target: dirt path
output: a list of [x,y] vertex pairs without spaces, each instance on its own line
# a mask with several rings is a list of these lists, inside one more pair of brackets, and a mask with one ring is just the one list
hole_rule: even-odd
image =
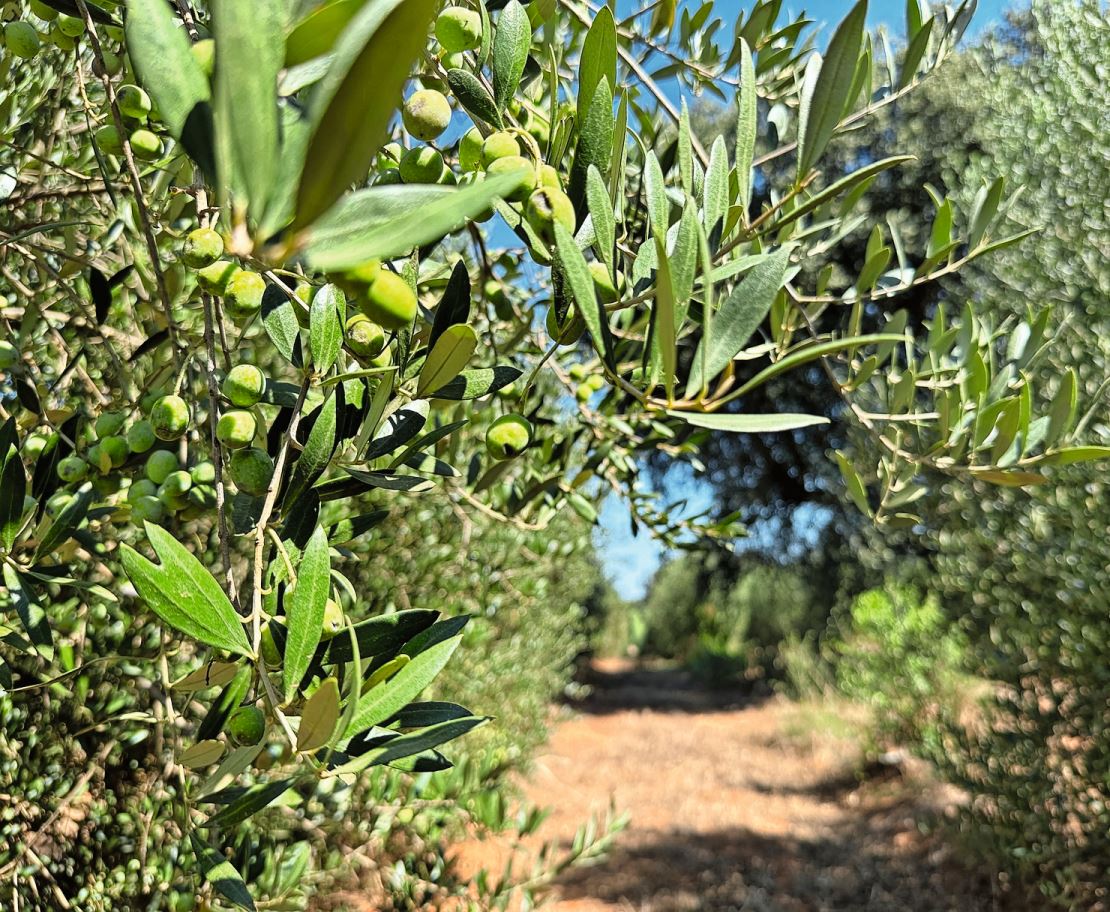
[[[849,737],[801,736],[797,707],[779,698],[759,699],[699,689],[682,672],[635,670],[617,662],[595,666],[595,694],[573,718],[560,722],[524,788],[528,800],[553,809],[540,834],[567,842],[588,814],[605,810],[612,798],[632,819],[610,856],[595,866],[570,870],[557,884],[555,909],[564,912],[742,910],[753,912],[824,912],[828,910],[890,910],[930,912],[1012,909],[1014,904],[990,900],[989,877],[974,877],[956,866],[939,840],[923,835],[920,821],[952,801],[898,768],[860,786],[855,741]],[[464,866],[495,861],[487,849],[461,853]]]

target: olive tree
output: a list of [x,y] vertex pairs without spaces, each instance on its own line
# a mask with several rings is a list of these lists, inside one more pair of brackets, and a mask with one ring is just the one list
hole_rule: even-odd
[[[566,508],[593,520],[595,496],[611,488],[626,494],[635,523],[667,539],[736,536],[735,516],[679,520],[637,484],[640,457],[656,451],[695,462],[703,433],[784,434],[828,418],[747,407],[754,393],[785,372],[816,364],[874,445],[869,468],[837,458],[854,502],[886,526],[917,523],[909,508],[933,475],[1019,485],[1041,480],[1042,467],[1105,455],[1072,440],[1075,404],[1066,382],[1046,402],[1024,379],[1047,343],[1045,310],[997,326],[968,307],[939,313],[922,336],[897,311],[898,296],[1014,241],[996,227],[1007,203],[1002,180],[983,186],[966,212],[940,194],[921,250],[873,226],[863,269],[843,281],[819,265],[860,222],[856,209],[874,179],[906,161],[899,155],[824,174],[821,159],[831,139],[912,90],[958,43],[974,4],[931,15],[911,1],[902,66],[865,33],[866,0],[859,1],[822,47],[804,19],[783,20],[781,0],[759,0],[727,30],[709,2],[694,13],[667,1],[630,19],[577,0],[441,4],[438,0],[175,0],[6,2],[3,182],[9,216],[2,230],[6,328],[0,514],[7,629],[3,653],[32,659],[2,681],[22,701],[81,677],[93,663],[141,663],[157,698],[139,720],[151,729],[148,775],[174,784],[156,816],[161,841],[176,841],[165,874],[140,888],[155,908],[169,878],[196,871],[205,903],[290,903],[306,860],[297,856],[265,876],[234,866],[225,851],[250,820],[280,849],[306,802],[384,767],[425,774],[449,767],[450,742],[486,723],[497,708],[418,699],[459,648],[466,617],[441,617],[434,602],[386,612],[351,583],[366,535],[389,537],[389,518],[365,504],[433,497],[503,522],[541,529]],[[77,655],[66,613],[116,601],[160,620],[160,636],[128,655]],[[659,83],[670,78],[681,88],[735,95],[734,140],[694,134],[687,111]],[[35,870],[32,839],[5,865],[4,875]],[[773,106],[776,146],[756,156],[766,104]],[[792,163],[766,193],[769,162]]]

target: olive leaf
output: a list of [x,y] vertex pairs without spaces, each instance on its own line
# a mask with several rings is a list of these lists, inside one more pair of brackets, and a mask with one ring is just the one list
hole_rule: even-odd
[[340,712],[340,694],[337,679],[329,676],[323,681],[304,706],[297,734],[297,751],[310,751],[319,749],[328,743],[336,727]]
[[416,395],[420,397],[431,394],[457,377],[477,348],[478,338],[474,329],[467,324],[455,324],[444,330],[429,354],[420,373]]
[[253,655],[241,619],[215,579],[199,560],[165,529],[148,522],[144,526],[147,537],[161,564],[156,564],[145,558],[129,545],[121,544],[121,558],[124,569],[139,595],[162,620],[191,637],[214,647],[245,656]]
[[328,541],[324,527],[317,527],[309,541],[297,570],[297,583],[291,594],[286,595],[287,635],[284,659],[284,689],[287,702],[293,697],[307,670],[321,638],[326,605],[330,591],[330,558]]

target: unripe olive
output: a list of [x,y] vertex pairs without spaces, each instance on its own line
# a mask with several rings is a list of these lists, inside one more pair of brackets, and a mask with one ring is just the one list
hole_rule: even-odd
[[357,293],[357,291],[373,283],[381,273],[382,269],[381,259],[371,259],[345,272],[343,276],[343,284]]
[[349,318],[346,323],[346,343],[348,347],[357,357],[372,359],[379,355],[385,347],[386,341],[385,333],[381,327],[364,314],[358,313]]
[[532,426],[524,416],[517,414],[509,414],[495,420],[486,432],[486,447],[491,457],[496,460],[511,459],[521,454],[529,445],[532,435]]
[[417,311],[417,301],[416,294],[405,280],[397,274],[384,270],[371,285],[359,302],[359,306],[365,315],[386,329],[396,330],[411,324],[415,318]]
[[586,380],[587,385],[595,392],[602,390],[606,384],[604,374],[596,373],[589,376]]
[[93,66],[94,72],[100,75],[116,76],[122,70],[123,62],[120,56],[106,47],[102,46],[101,51],[102,59],[94,61]]
[[393,357],[392,352],[392,348],[388,347],[379,354],[370,360],[371,367],[378,368],[385,368],[391,366]]
[[516,202],[521,202],[527,199],[536,186],[537,178],[535,169],[531,162],[522,156],[510,156],[496,159],[487,167],[486,173],[491,177],[509,174],[518,176],[517,183],[510,187],[504,194],[505,199]]
[[585,380],[588,374],[587,370],[584,364],[577,362],[569,366],[568,374],[572,380],[579,381]]
[[405,151],[399,142],[393,141],[383,146],[379,153],[379,158],[382,164],[391,165],[396,165],[400,160]]
[[139,86],[127,84],[120,87],[116,94],[116,102],[121,114],[127,117],[140,121],[144,121],[151,110],[151,101],[147,93]]
[[96,144],[101,151],[107,154],[117,156],[122,155],[123,149],[122,139],[117,129],[114,124],[108,124],[98,128],[94,133],[94,137]]
[[147,478],[156,485],[161,485],[171,473],[177,470],[179,465],[177,455],[167,450],[155,450],[147,459],[145,466],[145,473]]
[[60,460],[57,466],[57,475],[64,483],[71,483],[82,480],[87,473],[88,466],[84,459],[74,455],[70,455]]
[[23,20],[15,20],[4,26],[4,37],[7,48],[14,56],[23,59],[32,59],[37,55],[41,47],[41,42],[38,32],[30,23]]
[[280,651],[277,646],[272,629],[268,621],[261,628],[260,646],[261,655],[267,667],[272,668],[279,668],[283,663],[283,658]]
[[217,423],[216,436],[221,443],[230,449],[239,449],[249,446],[254,439],[257,432],[257,421],[250,411],[232,410],[223,414]]
[[125,438],[121,436],[111,436],[103,439],[99,444],[102,452],[107,455],[112,468],[118,468],[124,464],[131,453]]
[[576,386],[575,395],[577,400],[583,403],[587,402],[593,394],[594,391],[588,383],[584,382]]
[[571,307],[562,323],[558,319],[555,306],[549,306],[547,313],[545,323],[548,334],[552,340],[561,345],[573,345],[579,340],[585,329],[584,323],[575,308]]
[[127,494],[127,500],[132,503],[142,496],[155,496],[157,492],[157,486],[154,482],[147,478],[142,478],[133,482],[128,489]]
[[210,485],[214,483],[216,479],[216,472],[214,464],[210,461],[205,460],[191,467],[189,471],[194,485]]
[[478,127],[473,127],[460,139],[458,154],[460,168],[466,172],[474,172],[483,167],[482,154],[484,139]]
[[17,347],[7,340],[0,340],[0,370],[8,371],[20,361],[20,353]]
[[599,300],[603,303],[607,304],[616,302],[619,297],[618,291],[611,278],[608,269],[604,263],[595,261],[589,264],[589,270],[593,279],[594,287]]
[[208,227],[200,227],[189,233],[184,242],[182,250],[182,259],[185,265],[193,269],[200,269],[212,265],[223,255],[224,249],[223,239],[218,232]]
[[480,15],[472,10],[456,6],[450,6],[445,9],[437,19],[435,26],[435,36],[440,45],[449,53],[456,53],[477,49],[481,45],[482,27]]
[[157,498],[164,507],[171,512],[176,513],[186,509],[189,505],[188,497],[184,494],[178,494],[168,489],[160,488],[158,493]]
[[264,449],[254,447],[236,451],[231,458],[229,474],[233,482],[239,490],[254,496],[260,496],[266,493],[273,477],[274,469],[274,461]]
[[345,622],[341,605],[333,599],[329,598],[326,603],[322,627],[321,636],[321,640],[329,640],[340,630],[344,627]]
[[241,408],[250,408],[260,401],[265,391],[266,385],[266,378],[263,372],[256,366],[252,364],[241,364],[232,368],[225,377],[221,387],[222,394],[233,404]]
[[248,270],[239,270],[228,281],[223,294],[224,304],[233,317],[246,318],[259,311],[266,286],[266,282],[262,275]]
[[130,135],[130,144],[135,157],[144,160],[153,160],[162,155],[162,143],[158,136],[146,129],[138,129]]
[[458,177],[453,170],[446,166],[439,177],[437,184],[445,186],[456,186],[458,183]]
[[83,19],[77,17],[64,14],[60,14],[55,23],[55,27],[64,35],[71,38],[75,38],[81,36],[85,31],[85,24]]
[[401,173],[399,169],[391,167],[385,169],[377,174],[373,182],[374,186],[387,186],[396,185],[404,183]]
[[190,410],[184,399],[176,395],[168,395],[160,398],[151,409],[150,420],[155,433],[159,439],[167,441],[179,439],[187,430],[190,419]]
[[428,146],[419,146],[409,150],[402,156],[399,168],[400,174],[404,183],[413,184],[432,184],[438,182],[445,168],[443,157],[438,151]]
[[100,444],[96,443],[89,447],[85,453],[85,457],[88,464],[96,468],[102,475],[111,470],[111,460],[107,453],[104,452]]
[[210,294],[221,296],[226,292],[229,282],[240,270],[238,266],[228,260],[218,260],[208,266],[200,269],[196,272],[199,287],[204,291]]
[[53,517],[58,516],[69,504],[72,501],[73,495],[67,491],[59,491],[53,495],[47,500],[46,507],[47,513]]
[[165,504],[155,495],[140,495],[131,502],[131,515],[134,522],[140,525],[145,522],[159,523],[165,518]]
[[52,26],[47,39],[56,47],[60,50],[68,52],[74,50],[76,46],[76,39],[62,32],[56,21]]
[[188,492],[192,485],[192,479],[188,471],[178,469],[168,474],[158,489],[160,497],[164,492],[167,496],[174,497],[182,495]]
[[231,713],[225,726],[225,730],[232,743],[238,746],[254,745],[260,742],[264,736],[266,725],[265,717],[261,710],[254,706],[240,706]]
[[30,460],[34,460],[38,458],[45,448],[47,442],[45,438],[40,435],[35,434],[28,437],[25,441],[22,448],[23,455]]
[[206,77],[211,78],[214,72],[215,52],[215,42],[211,39],[203,39],[192,44],[190,49],[193,56],[200,69]]
[[433,89],[422,89],[413,93],[405,103],[402,109],[402,118],[405,129],[413,136],[424,141],[430,141],[441,135],[449,126],[451,118],[451,109],[447,98],[440,92]]
[[487,168],[496,160],[508,157],[516,157],[521,155],[521,149],[519,143],[513,135],[505,131],[499,131],[493,133],[483,141],[481,152],[482,165]]
[[157,438],[150,420],[143,419],[132,425],[126,432],[126,442],[131,452],[137,454],[146,452],[152,448]]
[[32,13],[40,19],[47,22],[52,22],[58,17],[59,11],[51,7],[41,0],[30,0],[29,4],[29,8]]
[[98,416],[94,424],[94,431],[98,438],[103,438],[116,434],[122,427],[125,421],[125,417],[122,413],[116,412],[106,412]]
[[540,165],[539,178],[539,183],[541,187],[548,187],[560,190],[563,189],[562,179],[559,173],[554,167],[546,163]]
[[576,226],[576,217],[573,204],[568,196],[560,189],[545,186],[541,186],[528,197],[525,209],[525,215],[533,231],[550,244],[555,241],[555,225],[560,224],[572,234]]
[[186,497],[187,501],[193,507],[201,509],[210,509],[216,505],[216,491],[214,486],[207,484],[194,484],[188,491]]

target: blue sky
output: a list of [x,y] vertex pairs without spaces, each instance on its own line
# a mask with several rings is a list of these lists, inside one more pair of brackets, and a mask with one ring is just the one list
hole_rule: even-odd
[[[600,528],[596,536],[603,568],[620,595],[631,600],[642,597],[651,578],[664,556],[663,549],[644,531],[634,538],[630,532],[628,508],[622,500],[610,495],[601,511]],[[872,0],[869,7],[869,24],[873,29],[884,25],[895,39],[905,31],[905,0]],[[784,6],[788,9],[806,12],[810,18],[828,27],[835,26],[853,5],[855,0],[816,0],[810,3],[787,2]],[[980,0],[976,17],[968,31],[969,37],[1000,21],[1006,9],[1028,5],[1010,0]],[[712,494],[705,487],[684,483],[680,493],[688,497],[690,513],[708,507]],[[723,15],[730,9],[750,8],[750,2],[739,3],[735,0],[717,0],[717,15]],[[618,11],[623,16],[645,4],[639,0],[618,0]],[[698,6],[697,0],[683,0],[683,5]]]

